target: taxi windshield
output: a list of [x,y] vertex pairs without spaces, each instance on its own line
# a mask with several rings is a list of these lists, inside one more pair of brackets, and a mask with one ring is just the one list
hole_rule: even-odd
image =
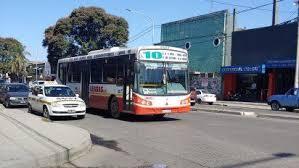
[[45,87],[45,96],[50,97],[75,97],[75,94],[74,93],[70,88],[66,87],[62,87],[58,86],[60,87],[50,86],[52,87]]

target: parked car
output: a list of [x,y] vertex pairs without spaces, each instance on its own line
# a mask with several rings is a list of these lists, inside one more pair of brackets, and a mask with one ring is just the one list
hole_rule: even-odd
[[214,94],[212,94],[204,90],[198,89],[196,90],[197,98],[197,102],[200,103],[207,103],[211,105],[216,102],[216,95]]
[[81,119],[85,118],[86,111],[86,107],[85,102],[68,87],[64,85],[52,84],[43,84],[45,85],[36,86],[34,87],[28,97],[28,112],[31,112],[30,113],[34,111],[42,113],[44,117],[51,119],[56,116],[76,116]]
[[193,88],[190,89],[191,93],[190,98],[190,102],[191,106],[194,106],[196,103],[197,97],[196,92],[197,91]]
[[27,105],[28,101],[28,97],[29,89],[25,84],[19,83],[7,83],[5,84],[1,84],[0,91],[0,99],[1,103],[3,103],[5,107],[18,106],[23,106]]
[[4,79],[0,79],[0,84],[5,83],[6,83],[6,80]]
[[42,85],[46,82],[41,80],[40,80],[38,81],[30,81],[29,84],[29,88],[32,88],[36,86]]
[[292,111],[299,108],[299,89],[297,88],[293,88],[289,90],[284,94],[280,95],[274,95],[268,98],[268,103],[273,111],[277,111],[281,108],[286,108],[287,111]]

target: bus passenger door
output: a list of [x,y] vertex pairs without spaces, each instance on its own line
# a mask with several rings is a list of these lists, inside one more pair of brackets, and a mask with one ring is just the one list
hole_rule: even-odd
[[125,66],[125,70],[124,74],[125,76],[124,80],[123,97],[123,107],[125,111],[132,111],[132,93],[134,77],[133,72],[133,66],[129,64],[126,64]]
[[88,62],[82,62],[81,79],[81,93],[80,95],[83,100],[84,100],[87,107],[89,106],[89,91],[90,75],[90,70],[89,66],[90,67]]

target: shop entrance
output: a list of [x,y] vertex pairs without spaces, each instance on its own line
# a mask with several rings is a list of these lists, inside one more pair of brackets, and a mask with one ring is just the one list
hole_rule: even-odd
[[264,101],[266,98],[267,87],[268,79],[266,75],[264,74],[241,74],[237,75],[237,91],[241,96],[240,100],[243,101]]
[[282,68],[278,69],[275,69],[275,70],[277,76],[276,85],[276,89],[275,94],[283,94],[287,92],[290,89],[294,87],[294,83],[295,69],[293,68]]

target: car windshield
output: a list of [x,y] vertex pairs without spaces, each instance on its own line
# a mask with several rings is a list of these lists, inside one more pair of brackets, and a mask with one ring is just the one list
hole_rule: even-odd
[[205,90],[200,91],[204,94],[209,94],[209,92]]
[[62,87],[53,86],[49,87],[45,87],[45,96],[50,97],[75,97],[75,95],[73,91],[70,88],[66,87]]
[[23,85],[8,85],[7,87],[7,91],[10,92],[28,92],[29,90],[27,86]]
[[140,72],[138,75],[139,85],[138,92],[142,94],[149,95],[161,95],[182,94],[186,94],[187,92],[187,65],[185,64],[174,64],[166,63],[142,62],[144,63],[140,63]]

